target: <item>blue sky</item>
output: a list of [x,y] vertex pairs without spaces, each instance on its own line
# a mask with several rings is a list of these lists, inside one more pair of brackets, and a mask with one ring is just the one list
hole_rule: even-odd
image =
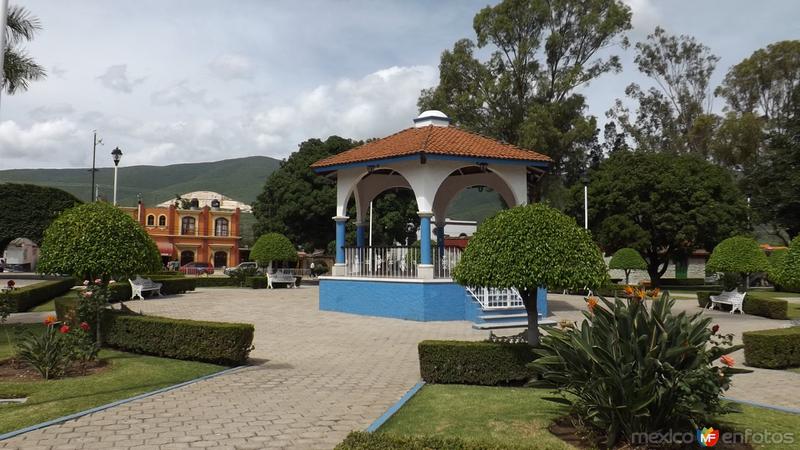
[[[91,162],[91,132],[96,128],[106,144],[98,150],[100,165],[112,164],[107,154],[117,145],[125,151],[124,165],[208,161],[248,155],[288,156],[302,140],[334,134],[357,138],[380,137],[411,125],[419,90],[437,83],[439,54],[461,37],[473,37],[472,17],[487,1],[249,1],[142,0],[135,2],[88,0],[65,2],[53,0],[25,0],[25,5],[40,18],[44,29],[27,49],[49,71],[47,80],[33,84],[28,92],[3,98],[0,113],[0,169],[30,167],[84,167]],[[800,37],[800,2],[789,0],[762,2],[722,0],[692,1],[626,0],[634,12],[634,28],[628,36],[635,43],[660,24],[672,33],[694,35],[721,57],[714,79],[718,82],[731,65],[771,42]],[[589,103],[589,112],[601,118],[629,83],[649,84],[634,70],[632,50],[611,49],[623,56],[624,72],[606,75],[581,89]]]

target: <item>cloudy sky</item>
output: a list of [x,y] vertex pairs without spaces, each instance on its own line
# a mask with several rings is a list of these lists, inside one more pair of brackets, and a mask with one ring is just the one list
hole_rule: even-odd
[[[337,135],[358,138],[380,137],[411,125],[419,90],[437,83],[439,54],[461,37],[473,37],[472,17],[488,0],[386,1],[362,0],[318,1],[90,0],[24,0],[24,4],[39,17],[44,28],[27,50],[50,72],[46,81],[34,83],[28,92],[3,97],[0,107],[0,168],[84,167],[91,162],[92,130],[96,129],[106,144],[98,149],[100,167],[112,164],[107,154],[117,145],[125,151],[123,165],[210,161],[253,154],[286,158],[304,138]],[[750,0],[626,0],[634,10],[632,41],[640,40],[659,23],[672,33],[694,35],[722,58],[714,78],[719,81],[729,66],[773,41],[800,38],[800,2],[793,0],[757,2]],[[601,117],[630,82],[643,82],[632,63],[633,51],[623,52],[624,72],[602,77],[583,89],[593,114]]]

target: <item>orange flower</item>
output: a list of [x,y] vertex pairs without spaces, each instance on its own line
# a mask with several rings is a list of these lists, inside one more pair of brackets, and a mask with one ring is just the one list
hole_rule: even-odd
[[593,311],[595,307],[598,303],[598,301],[597,297],[592,296],[587,299],[587,304],[590,311]]
[[720,359],[721,362],[729,367],[733,367],[735,363],[734,359],[728,355],[723,355]]
[[646,294],[644,288],[636,288],[634,291],[634,296],[636,299],[641,300],[645,298]]
[[634,294],[634,289],[632,286],[628,285],[626,285],[624,289],[625,294],[628,296],[633,296]]
[[660,293],[661,292],[659,288],[654,288],[650,293],[650,295],[649,296],[654,298],[659,297]]
[[50,326],[57,322],[57,318],[56,317],[52,315],[48,315],[45,320],[44,323],[45,325]]

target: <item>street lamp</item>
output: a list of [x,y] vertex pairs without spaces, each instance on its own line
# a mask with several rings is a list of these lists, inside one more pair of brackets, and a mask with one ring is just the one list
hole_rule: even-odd
[[588,231],[588,190],[589,178],[585,173],[582,178],[582,182],[584,186],[584,226]]
[[117,203],[117,183],[118,165],[121,159],[123,152],[117,146],[111,153],[115,165],[114,168],[114,177],[113,204],[116,205]]

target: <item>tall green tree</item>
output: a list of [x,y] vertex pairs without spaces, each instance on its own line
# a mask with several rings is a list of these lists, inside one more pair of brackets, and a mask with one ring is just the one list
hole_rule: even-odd
[[617,122],[625,133],[631,137],[637,149],[648,151],[665,151],[675,153],[692,153],[707,157],[709,146],[719,119],[711,113],[711,93],[710,80],[719,58],[711,53],[710,49],[689,35],[673,36],[658,26],[644,41],[636,44],[635,62],[639,71],[652,80],[653,86],[645,89],[635,83],[626,87],[626,95],[638,104],[634,113],[619,99],[608,115]]
[[40,21],[25,8],[18,5],[11,5],[8,10],[7,23],[5,33],[7,42],[4,54],[4,64],[3,68],[4,76],[3,84],[0,88],[4,90],[11,95],[20,90],[27,90],[30,82],[42,79],[46,76],[46,70],[24,51],[22,44],[32,40],[41,28]]
[[[724,239],[739,233],[747,227],[747,209],[744,197],[728,171],[697,156],[644,152],[616,152],[589,174],[589,224],[600,246],[607,252],[614,252],[623,247],[631,247],[640,252],[647,263],[647,270],[652,282],[657,283],[666,270],[670,261],[679,259],[698,248],[711,249]],[[572,209],[577,215],[582,209],[582,194],[574,191],[576,201]]]
[[[452,49],[444,51],[441,56],[439,85],[422,92],[418,102],[419,109],[440,109],[461,126],[498,139],[546,153],[554,159],[555,166],[551,172],[557,175],[567,174],[570,180],[577,179],[586,161],[587,148],[596,136],[596,119],[585,116],[586,100],[574,91],[602,74],[622,70],[618,56],[600,52],[613,45],[628,46],[623,33],[631,27],[631,10],[620,0],[505,0],[496,5],[484,7],[475,17],[473,24],[477,40],[463,39],[456,42]],[[478,60],[476,52],[483,49],[492,50],[486,61]]]
[[30,239],[38,244],[42,242],[44,232],[57,217],[65,210],[73,207],[82,203],[76,197],[60,189],[26,184],[2,183],[0,187],[0,197],[2,204],[0,211],[0,252],[13,239],[23,237]]
[[272,173],[267,180],[263,191],[253,204],[253,213],[258,222],[254,226],[254,235],[258,236],[271,232],[283,234],[291,241],[306,249],[325,248],[335,237],[335,229],[331,219],[335,212],[336,194],[335,181],[318,175],[308,166],[319,160],[352,148],[358,144],[354,141],[336,136],[332,136],[325,140],[310,139],[300,144],[297,152],[281,163],[280,168]]

